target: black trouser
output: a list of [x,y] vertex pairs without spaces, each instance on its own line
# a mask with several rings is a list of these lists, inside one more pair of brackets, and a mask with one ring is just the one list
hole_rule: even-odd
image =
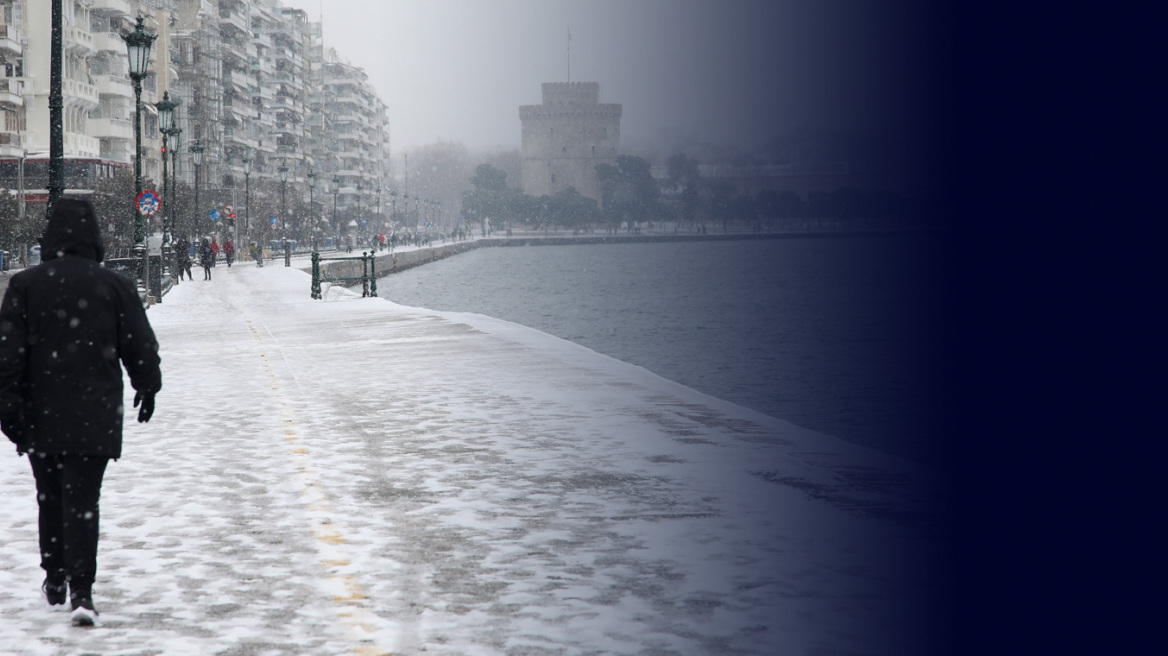
[[36,483],[39,512],[39,541],[41,553],[41,566],[53,581],[69,580],[72,591],[85,590],[92,586],[96,572],[96,560],[99,530],[99,498],[103,477],[109,458],[102,456],[84,456],[28,453]]

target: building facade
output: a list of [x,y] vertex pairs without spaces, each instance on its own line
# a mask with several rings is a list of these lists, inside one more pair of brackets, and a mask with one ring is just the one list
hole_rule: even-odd
[[[262,179],[277,180],[280,165],[288,166],[288,191],[308,197],[307,173],[317,173],[317,201],[334,174],[342,178],[341,204],[355,203],[358,184],[371,208],[371,196],[388,179],[390,159],[386,107],[371,86],[363,70],[345,63],[323,43],[321,25],[302,10],[283,6],[281,0],[62,0],[64,24],[63,98],[67,193],[84,193],[120,167],[133,167],[134,96],[122,34],[132,31],[138,15],[155,38],[148,75],[142,85],[142,177],[160,182],[162,146],[154,104],[166,93],[180,104],[175,114],[182,136],[171,146],[179,180],[194,185],[195,172],[189,149],[196,139],[205,148],[198,183],[211,203],[244,191],[243,159],[251,159],[250,183]],[[51,6],[49,0],[0,0],[0,188],[15,189],[20,177],[28,203],[45,202],[47,181]]]
[[603,163],[614,164],[619,153],[621,104],[600,103],[600,84],[595,82],[542,83],[542,104],[520,106],[519,113],[521,124],[521,185],[524,193],[535,196],[551,195],[571,187],[586,196],[600,200],[600,191],[594,166]]

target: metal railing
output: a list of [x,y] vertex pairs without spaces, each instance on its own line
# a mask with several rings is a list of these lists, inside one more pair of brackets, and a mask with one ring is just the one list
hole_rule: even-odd
[[[363,281],[362,297],[377,297],[375,252],[362,252],[362,256],[321,258],[318,251],[311,252],[312,266],[311,299],[322,300],[321,282]],[[358,261],[362,262],[362,276],[356,276],[322,277],[320,263],[323,261],[327,262],[344,261]]]

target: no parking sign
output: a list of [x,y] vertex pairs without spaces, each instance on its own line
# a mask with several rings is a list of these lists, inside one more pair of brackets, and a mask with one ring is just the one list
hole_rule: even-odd
[[146,190],[137,195],[136,202],[137,208],[139,213],[145,216],[151,216],[155,214],[159,208],[160,204],[160,198],[153,190]]

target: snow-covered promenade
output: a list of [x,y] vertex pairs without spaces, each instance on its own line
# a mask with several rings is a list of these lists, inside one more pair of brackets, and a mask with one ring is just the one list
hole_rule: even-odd
[[124,456],[106,471],[95,603],[102,615],[95,629],[70,628],[67,612],[49,609],[40,593],[34,487],[28,464],[11,449],[0,454],[0,654],[204,655],[349,654],[693,654],[931,654],[943,651],[933,639],[949,614],[938,592],[941,510],[935,473],[719,400],[546,334],[491,318],[410,308],[333,288],[321,302],[309,299],[309,274],[276,261],[261,269],[249,264],[215,267],[212,282],[184,281],[147,312],[162,345],[164,386],[150,424],[127,423]]

